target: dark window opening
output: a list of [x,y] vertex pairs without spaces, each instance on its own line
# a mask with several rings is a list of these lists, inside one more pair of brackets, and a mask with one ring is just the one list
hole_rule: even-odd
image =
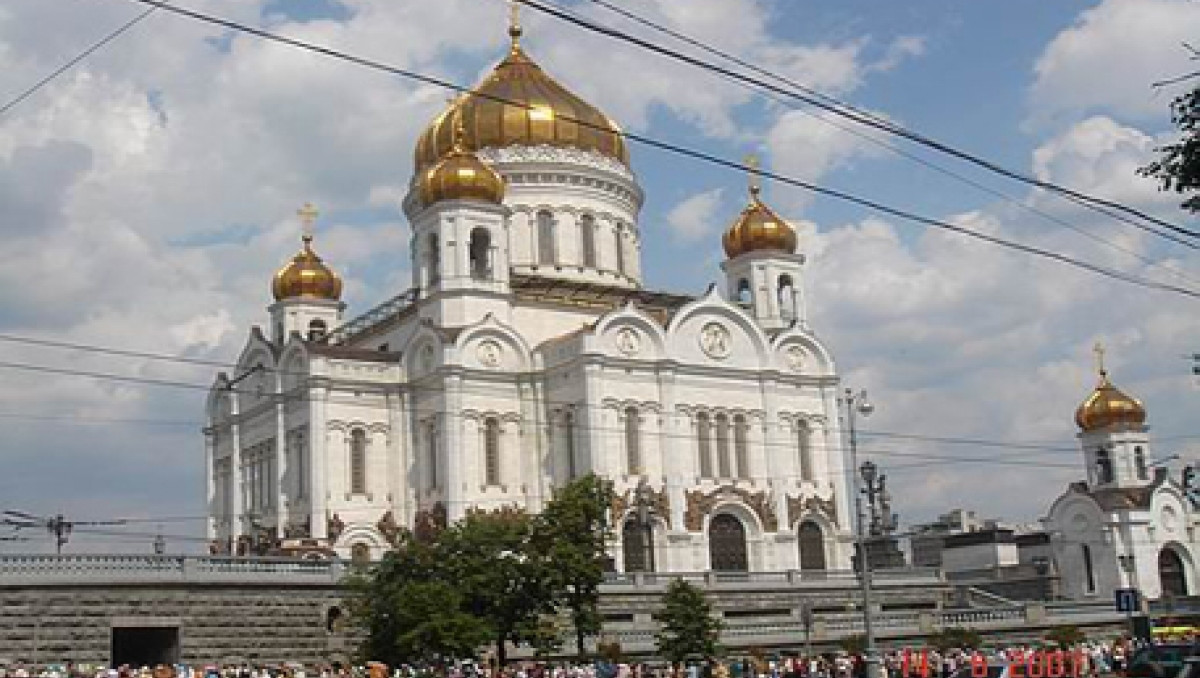
[[138,666],[153,666],[161,664],[173,665],[178,663],[180,658],[180,635],[178,627],[127,627],[129,628],[112,628],[111,645],[112,668],[123,665]]

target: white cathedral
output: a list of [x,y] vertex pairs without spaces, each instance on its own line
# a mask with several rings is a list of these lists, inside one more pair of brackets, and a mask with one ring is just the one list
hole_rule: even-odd
[[315,252],[307,229],[300,252],[275,275],[268,332],[253,327],[234,371],[218,375],[207,399],[206,451],[210,547],[214,553],[250,553],[260,544],[306,543],[351,558],[377,558],[395,543],[400,530],[453,522],[470,510],[513,506],[536,513],[559,486],[591,472],[615,483],[613,566],[622,571],[757,571],[848,569],[853,548],[851,505],[838,421],[837,379],[832,359],[806,320],[803,268],[795,231],[764,203],[756,186],[724,235],[723,284],[695,298],[643,288],[638,215],[643,199],[618,125],[548,76],[521,48],[515,22],[509,53],[476,89],[453,102],[420,136],[404,211],[411,226],[412,287],[356,318],[345,319],[340,278]]

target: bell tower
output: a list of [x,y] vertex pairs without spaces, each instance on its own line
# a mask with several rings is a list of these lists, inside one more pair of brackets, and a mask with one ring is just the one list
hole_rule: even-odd
[[306,203],[297,213],[302,225],[302,250],[273,277],[272,290],[276,302],[267,308],[271,316],[271,339],[276,344],[285,343],[292,332],[297,332],[307,339],[317,339],[341,324],[345,305],[340,299],[342,279],[325,264],[312,248],[313,228],[319,213],[311,203]]
[[420,290],[420,297],[428,302],[423,305],[434,321],[443,326],[459,326],[478,321],[490,313],[507,321],[509,316],[509,254],[508,209],[503,203],[506,185],[500,175],[465,146],[463,125],[459,121],[454,128],[454,144],[446,155],[416,176],[404,206],[414,228],[411,242],[413,285]]
[[1078,435],[1084,456],[1089,487],[1096,489],[1144,487],[1153,481],[1148,464],[1150,450],[1145,409],[1141,402],[1116,388],[1111,381],[1104,363],[1105,348],[1098,342],[1094,348],[1098,378],[1098,385],[1076,411],[1075,420],[1080,430]]
[[721,264],[727,280],[727,296],[751,313],[760,326],[769,331],[776,331],[796,324],[807,327],[802,275],[805,256],[796,252],[798,237],[793,227],[776,214],[761,198],[761,187],[757,158],[749,155],[745,161],[749,171],[749,201],[733,224],[725,231],[722,241],[728,259]]

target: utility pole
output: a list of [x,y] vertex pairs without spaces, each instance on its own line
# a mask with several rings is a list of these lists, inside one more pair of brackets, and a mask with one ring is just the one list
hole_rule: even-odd
[[[868,399],[865,389],[855,394],[852,389],[846,388],[839,402],[845,409],[846,424],[848,432],[850,458],[855,498],[856,525],[855,534],[859,578],[863,601],[863,618],[865,642],[864,659],[866,678],[882,678],[881,663],[876,651],[873,623],[871,567],[866,551],[864,534],[865,528],[862,496],[866,491],[859,482],[857,455],[856,415],[869,416],[875,409]],[[866,467],[863,472],[871,472]]]
[[69,520],[61,513],[49,518],[36,516],[20,511],[6,510],[0,513],[6,517],[0,519],[1,524],[9,525],[18,530],[25,528],[36,528],[45,529],[54,539],[57,554],[61,556],[63,546],[69,542],[70,536],[74,529],[79,526],[117,526],[126,524],[125,520],[99,521],[75,521]]

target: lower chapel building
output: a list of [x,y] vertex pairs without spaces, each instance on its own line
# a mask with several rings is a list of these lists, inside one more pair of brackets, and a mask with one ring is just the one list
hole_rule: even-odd
[[[316,254],[307,230],[301,251],[274,277],[269,330],[252,329],[235,371],[217,376],[207,403],[206,448],[210,536],[214,552],[245,552],[261,541],[305,540],[349,557],[377,557],[396,540],[399,528],[457,520],[469,509],[517,506],[536,513],[556,487],[592,471],[615,485],[613,558],[617,570],[730,571],[849,569],[852,548],[851,507],[837,414],[838,380],[832,359],[806,320],[803,265],[795,231],[764,203],[756,186],[724,235],[724,285],[695,298],[643,288],[638,214],[643,198],[617,125],[544,73],[521,49],[515,27],[510,51],[476,90],[454,101],[422,134],[416,147],[414,173],[403,207],[412,229],[412,288],[354,319],[344,319],[340,277]],[[648,540],[641,520],[629,520],[638,487],[651,510]]]

